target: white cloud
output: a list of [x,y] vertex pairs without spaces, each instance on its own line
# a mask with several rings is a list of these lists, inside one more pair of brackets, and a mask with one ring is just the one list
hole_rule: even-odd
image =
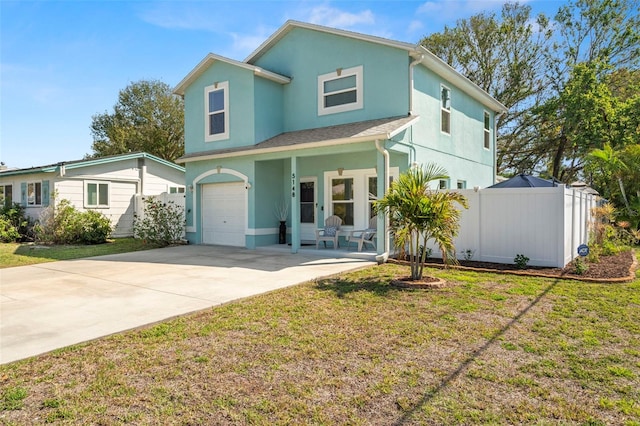
[[406,31],[410,34],[420,31],[424,28],[424,26],[422,22],[418,20],[412,20],[409,25]]
[[215,31],[215,20],[212,20],[209,14],[202,11],[184,7],[176,8],[169,2],[161,2],[156,4],[153,8],[142,10],[139,15],[140,19],[150,24],[169,29],[177,29],[200,30]]
[[308,18],[308,21],[312,23],[337,28],[349,28],[363,24],[375,24],[375,18],[373,12],[367,9],[357,13],[351,13],[325,5],[320,6],[317,6],[312,9]]
[[443,2],[438,2],[428,1],[419,6],[416,12],[419,14],[423,14],[436,13],[441,12],[445,7]]
[[234,33],[236,32],[229,33],[233,40],[232,47],[233,56],[243,57],[240,59],[243,59],[257,48],[275,32],[274,28],[261,27],[263,26],[256,28],[254,32],[250,34],[244,33]]

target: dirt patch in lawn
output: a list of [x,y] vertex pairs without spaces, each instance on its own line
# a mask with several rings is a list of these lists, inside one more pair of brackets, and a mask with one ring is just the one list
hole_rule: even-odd
[[[601,256],[598,263],[587,262],[584,258],[582,261],[587,269],[581,274],[576,273],[576,261],[574,260],[563,268],[557,268],[530,266],[522,269],[514,264],[506,264],[487,262],[460,260],[459,265],[451,267],[460,269],[475,270],[485,272],[512,273],[512,274],[559,278],[601,282],[625,282],[635,279],[635,271],[637,267],[637,261],[633,251],[631,250],[612,255]],[[440,259],[428,259],[425,265],[429,267],[444,267]]]

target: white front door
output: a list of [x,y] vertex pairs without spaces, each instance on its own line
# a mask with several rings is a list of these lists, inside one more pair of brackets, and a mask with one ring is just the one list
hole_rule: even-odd
[[300,223],[300,235],[301,243],[308,242],[306,243],[315,242],[315,231],[317,228],[316,217],[317,219],[317,182],[316,178],[301,178],[299,183]]
[[244,183],[234,183],[203,184],[202,191],[202,244],[210,244],[245,247],[245,190]]

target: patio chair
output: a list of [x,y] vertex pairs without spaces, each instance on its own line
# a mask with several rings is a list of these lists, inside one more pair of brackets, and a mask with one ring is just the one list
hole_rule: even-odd
[[340,227],[342,224],[342,219],[337,216],[333,215],[328,217],[325,221],[325,227],[321,229],[316,229],[316,248],[317,250],[321,240],[324,244],[325,248],[327,247],[326,242],[329,241],[333,242],[334,249],[337,249],[339,246],[339,239]]
[[358,230],[354,230],[350,231],[346,238],[347,242],[347,250],[351,243],[357,243],[359,252],[363,250],[363,246],[370,245],[375,251],[376,247],[375,238],[377,230],[377,217],[373,216],[369,221],[368,229]]

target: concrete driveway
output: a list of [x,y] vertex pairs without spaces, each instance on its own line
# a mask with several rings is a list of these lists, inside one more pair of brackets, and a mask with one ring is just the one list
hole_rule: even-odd
[[199,310],[321,277],[374,264],[368,260],[337,257],[320,257],[315,253],[301,253],[294,255],[284,252],[223,247],[189,245],[122,254],[4,269],[0,269],[0,363],[6,363]]

